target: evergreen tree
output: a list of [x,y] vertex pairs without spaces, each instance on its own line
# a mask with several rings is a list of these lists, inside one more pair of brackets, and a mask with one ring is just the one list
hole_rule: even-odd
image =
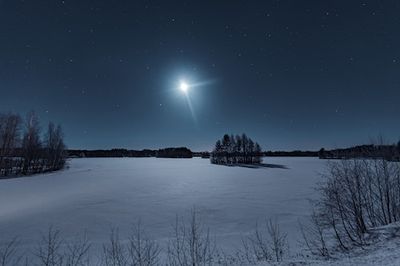
[[248,139],[246,135],[246,134],[243,133],[242,136],[242,151],[243,159],[243,163],[246,163],[246,161],[248,150]]
[[248,151],[249,151],[247,159],[247,163],[253,164],[254,154],[254,150],[255,146],[253,141],[249,137],[248,146]]
[[325,149],[323,148],[321,148],[318,153],[318,155],[320,159],[325,158]]
[[230,141],[229,154],[230,164],[235,164],[237,163],[236,152],[236,142],[234,137],[231,133],[230,137]]
[[211,154],[210,158],[211,162],[215,164],[220,164],[221,162],[221,158],[220,160],[222,149],[222,145],[220,140],[217,140],[215,146],[215,147]]
[[256,143],[250,138],[243,134],[241,136],[237,135],[236,136],[232,135],[225,134],[222,139],[217,141],[213,150],[210,156],[211,163],[218,164],[234,165],[237,164],[256,164],[261,163],[262,159],[262,151],[260,145]]
[[236,147],[235,154],[236,152],[237,163],[243,163],[242,148],[242,140],[240,136],[238,135],[236,135]]
[[231,140],[230,142],[230,136],[227,134],[226,133],[223,137],[222,142],[222,147],[224,158],[224,162],[225,164],[229,164],[229,152]]

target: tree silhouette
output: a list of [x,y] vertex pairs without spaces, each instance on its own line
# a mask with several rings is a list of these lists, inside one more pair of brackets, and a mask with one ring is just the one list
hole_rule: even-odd
[[2,175],[7,176],[11,170],[13,166],[9,158],[15,153],[16,148],[19,143],[20,135],[20,127],[21,119],[19,115],[10,113],[6,115],[0,114],[0,171],[0,176]]
[[246,134],[242,134],[241,136],[237,135],[236,136],[232,135],[225,134],[221,140],[217,140],[214,149],[211,154],[210,161],[215,164],[231,165],[244,164],[258,164],[262,162],[262,150],[259,144],[246,136]]
[[60,125],[56,126],[51,121],[48,126],[48,130],[45,138],[45,142],[46,164],[46,168],[49,170],[56,170],[61,169],[65,162],[64,156],[65,150],[65,145],[63,141],[63,135],[62,130]]
[[23,162],[23,174],[27,174],[29,171],[34,173],[38,171],[39,164],[39,160],[41,148],[40,132],[40,128],[38,118],[36,114],[33,111],[27,114],[25,125],[26,129],[22,142],[22,148],[24,156],[23,157],[24,161]]
[[33,111],[28,113],[24,122],[18,114],[0,114],[0,176],[17,175],[24,175],[61,169],[64,166],[66,157],[65,148],[61,126],[56,126],[52,123],[49,123],[48,129],[43,139],[42,139],[39,120],[37,115]]

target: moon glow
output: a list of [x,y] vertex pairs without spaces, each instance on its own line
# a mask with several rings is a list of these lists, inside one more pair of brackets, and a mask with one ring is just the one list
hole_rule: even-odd
[[185,81],[181,81],[179,87],[180,90],[186,94],[188,92],[189,86]]

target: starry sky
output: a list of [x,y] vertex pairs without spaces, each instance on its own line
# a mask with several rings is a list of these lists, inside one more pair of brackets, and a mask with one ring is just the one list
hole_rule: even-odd
[[[399,141],[400,133],[400,1],[351,1],[347,0],[327,1],[316,0],[218,1],[42,0],[0,0],[0,112],[16,111],[22,114],[34,109],[39,115],[44,127],[49,120],[62,124],[68,148],[84,148],[88,149],[121,147],[133,149],[186,146],[194,150],[207,150],[225,133],[246,133],[260,144],[266,150],[278,150],[336,148],[369,142],[373,138],[381,135],[391,142]],[[179,83],[183,80],[189,84],[189,90],[186,95],[179,90]]]

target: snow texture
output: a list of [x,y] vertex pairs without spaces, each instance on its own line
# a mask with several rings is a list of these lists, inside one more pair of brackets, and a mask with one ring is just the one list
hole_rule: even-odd
[[118,227],[121,239],[128,235],[132,226],[140,219],[148,234],[160,242],[166,241],[171,235],[176,216],[188,216],[191,208],[196,207],[203,222],[209,226],[212,234],[216,237],[217,244],[228,252],[240,248],[241,237],[245,236],[253,231],[257,222],[262,223],[265,218],[273,218],[278,220],[283,231],[287,232],[290,245],[290,257],[278,265],[400,265],[400,225],[396,224],[372,230],[369,237],[375,244],[344,254],[336,254],[334,259],[326,261],[317,258],[305,257],[298,243],[301,238],[298,228],[298,219],[306,219],[310,213],[309,199],[317,197],[314,189],[317,182],[321,181],[320,173],[325,170],[325,161],[314,158],[264,158],[268,165],[261,168],[229,167],[210,164],[208,160],[200,159],[111,158],[94,159],[74,159],[69,162],[69,168],[56,173],[11,179],[0,180],[0,242],[18,236],[24,248],[30,249],[37,244],[40,236],[53,226],[61,230],[64,237],[73,239],[86,231],[94,245],[107,242],[111,228]]
[[291,246],[295,246],[300,235],[297,226],[297,220],[305,217],[309,214],[310,206],[308,200],[314,194],[313,187],[320,178],[318,173],[324,169],[324,162],[314,158],[267,158],[268,167],[260,168],[229,167],[209,164],[209,160],[195,158],[191,159],[121,158],[97,158],[93,159],[74,159],[69,162],[69,168],[59,172],[12,179],[0,180],[0,235],[2,240],[8,240],[17,236],[26,247],[36,246],[38,238],[52,226],[61,230],[64,236],[73,238],[86,231],[93,244],[107,242],[111,227],[118,227],[122,238],[129,233],[132,226],[140,219],[143,226],[151,237],[161,242],[167,240],[171,235],[176,216],[188,217],[191,208],[196,207],[202,220],[210,229],[211,234],[215,236],[219,246],[234,250],[240,247],[242,237],[254,230],[256,223],[262,223],[265,218],[276,218],[288,234]]
[[[400,265],[400,223],[395,223],[383,227],[371,229],[368,237],[370,244],[361,248],[356,248],[346,253],[340,253],[334,254],[333,258],[329,260],[307,258],[303,259],[287,259],[286,261],[275,265],[286,266],[298,266],[302,265],[319,266],[379,266],[383,265],[388,266],[396,266]],[[261,263],[256,266],[272,265],[268,263]]]
[[65,236],[74,236],[86,230],[91,240],[101,243],[107,240],[111,227],[118,227],[122,236],[140,219],[145,228],[154,239],[164,240],[170,236],[176,215],[187,216],[191,208],[196,207],[202,219],[210,228],[212,234],[216,236],[219,245],[235,248],[239,245],[241,237],[254,229],[257,221],[262,223],[265,218],[277,218],[290,240],[299,238],[297,219],[306,217],[311,209],[308,200],[314,193],[313,188],[320,178],[319,174],[324,168],[324,162],[315,158],[266,158],[265,162],[272,165],[264,168],[229,167],[209,164],[209,160],[195,158],[191,159],[121,158],[71,159],[68,169],[49,174],[4,180],[0,180],[0,236],[4,239],[19,236],[25,245],[35,244],[40,234],[46,232],[49,226],[54,226],[61,230]]

